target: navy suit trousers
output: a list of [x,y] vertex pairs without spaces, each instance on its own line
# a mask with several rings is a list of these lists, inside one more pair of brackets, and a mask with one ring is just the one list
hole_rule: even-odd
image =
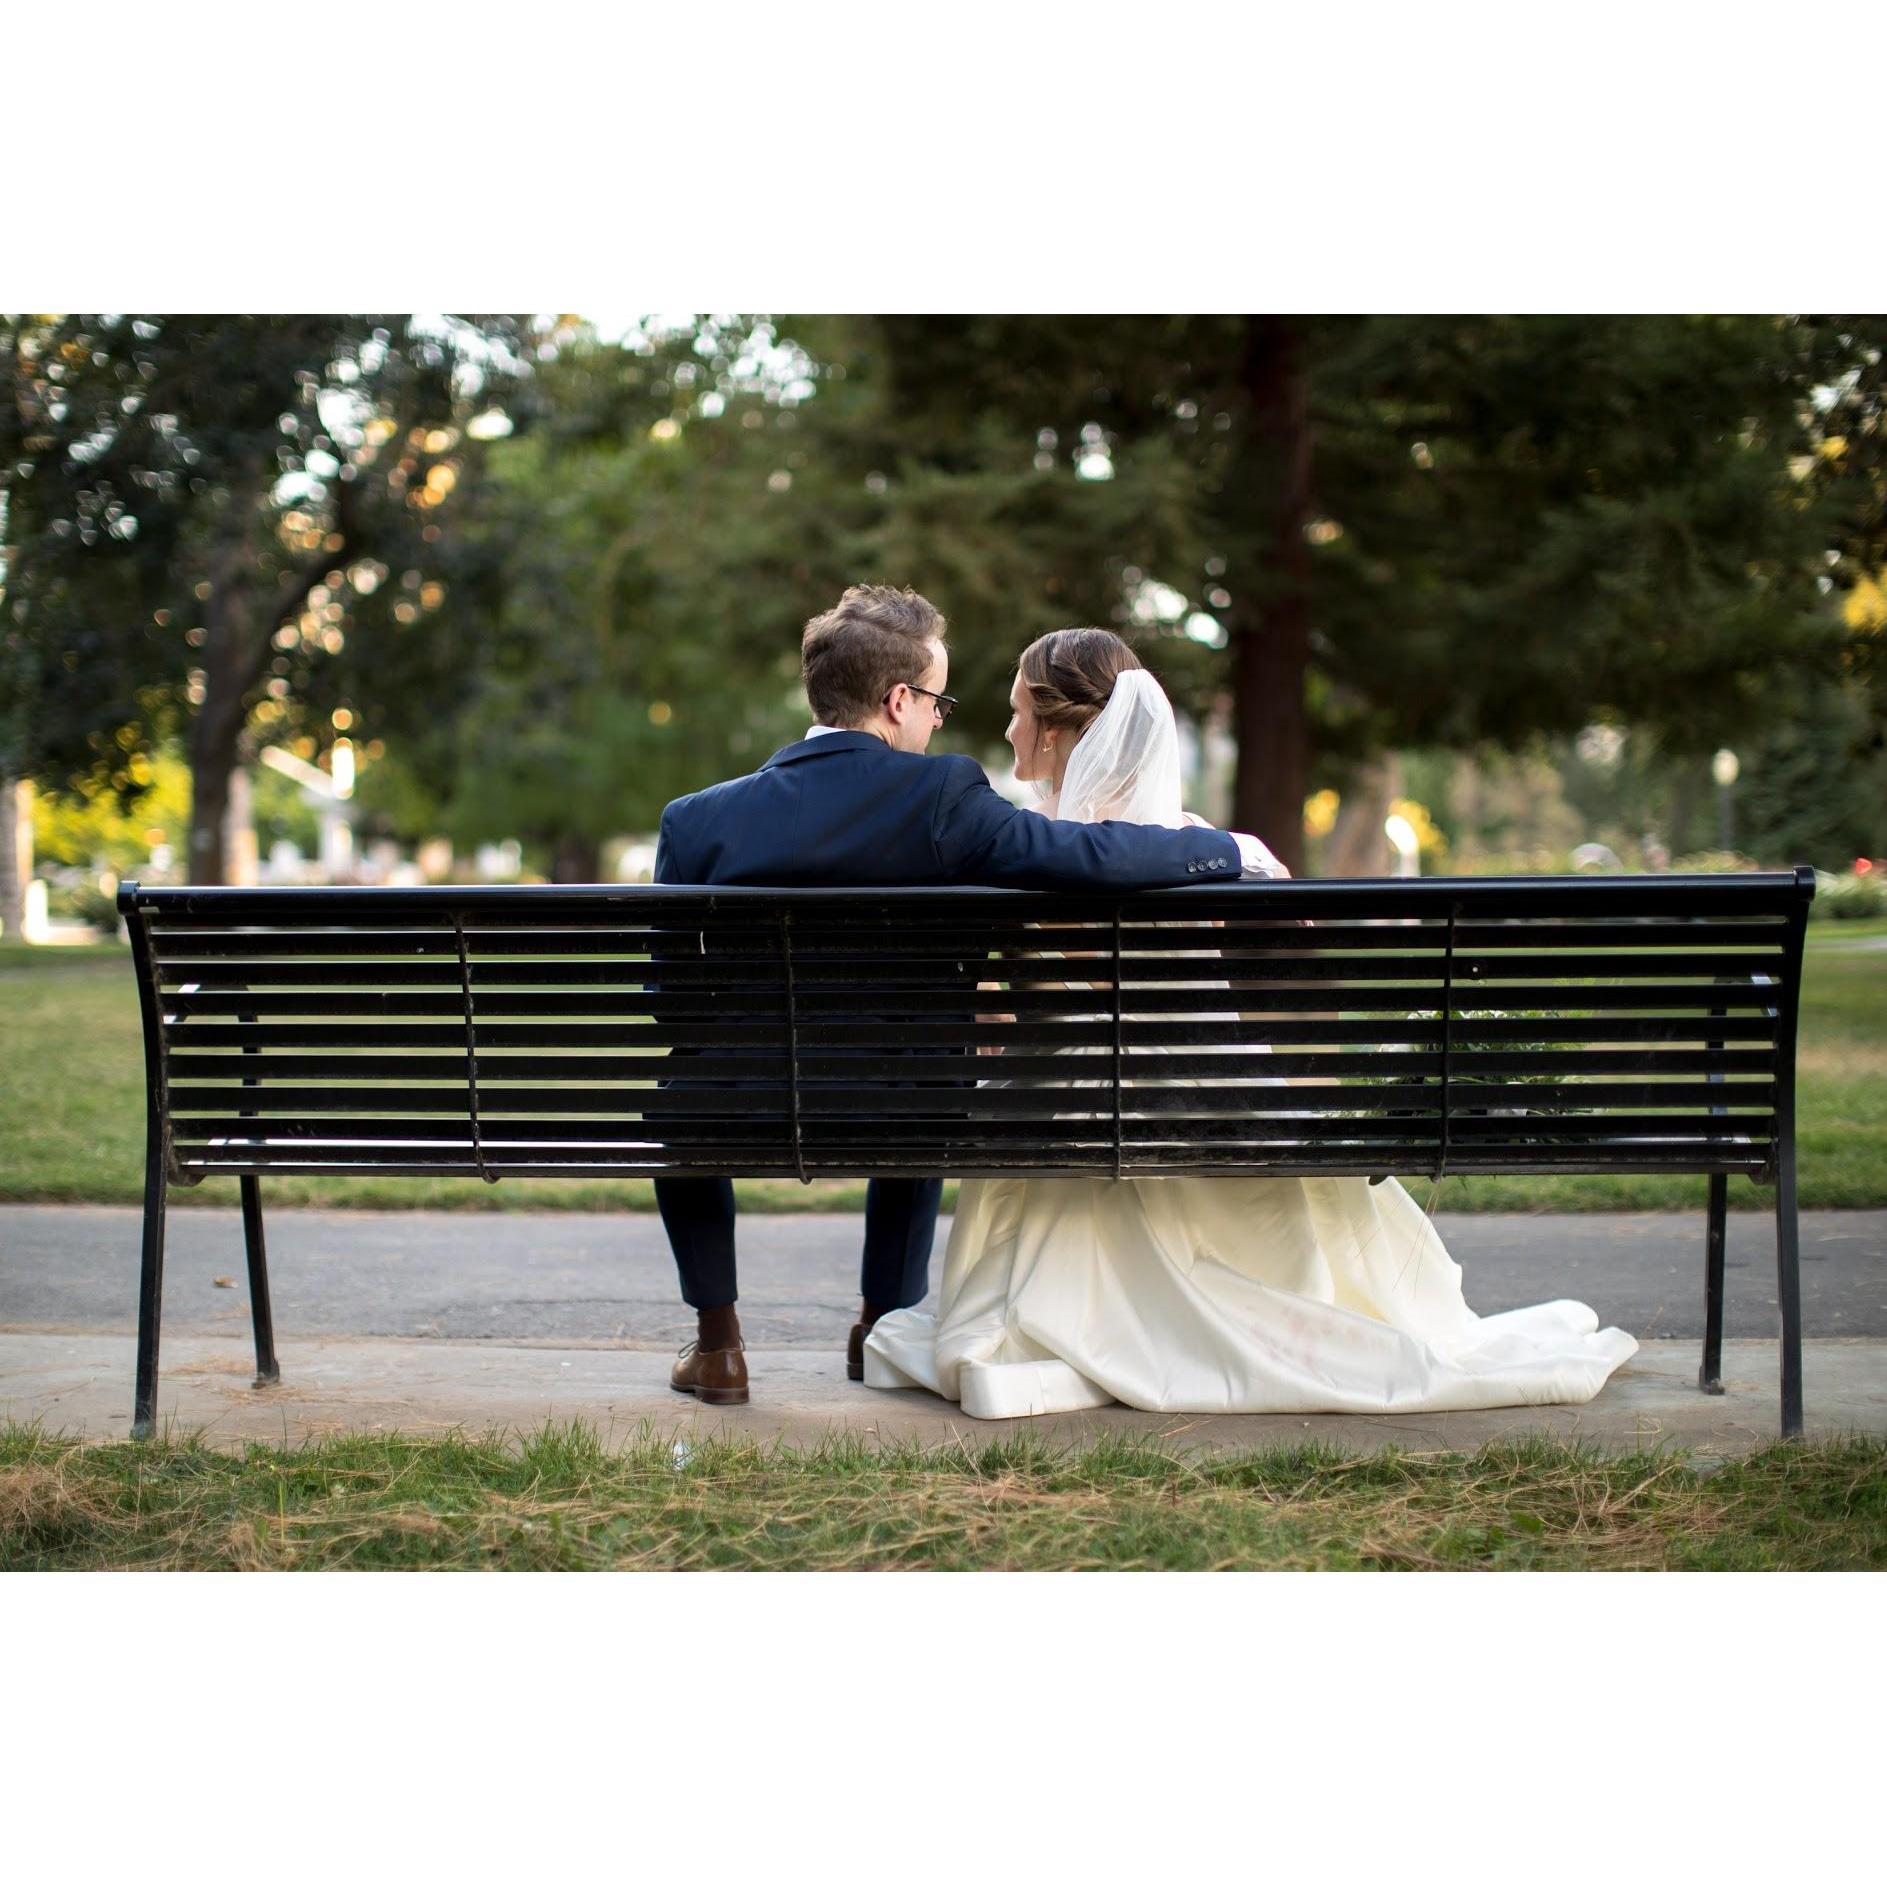
[[[868,1183],[860,1290],[863,1300],[877,1309],[906,1308],[921,1302],[928,1288],[928,1268],[942,1192],[941,1179],[875,1179]],[[659,1178],[654,1182],[658,1205],[677,1261],[683,1300],[698,1311],[722,1307],[736,1302],[735,1207],[732,1181],[725,1178]]]

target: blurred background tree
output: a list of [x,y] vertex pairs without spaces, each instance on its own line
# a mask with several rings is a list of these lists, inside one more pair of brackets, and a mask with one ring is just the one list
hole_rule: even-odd
[[481,651],[461,712],[408,749],[446,830],[461,841],[515,834],[543,856],[555,878],[579,882],[600,876],[602,843],[626,831],[652,830],[667,799],[756,764],[806,725],[798,678],[798,629],[837,579],[818,505],[794,496],[795,479],[818,480],[798,442],[799,403],[812,394],[805,358],[765,321],[731,317],[639,326],[620,342],[600,340],[587,323],[561,321],[536,348],[533,379],[517,400],[518,434],[494,451],[490,475],[456,524],[488,582],[458,590],[444,610],[460,641]]
[[[1721,833],[1709,754],[1737,743],[1736,843],[1770,859],[1836,864],[1884,848],[1881,784],[1887,572],[1879,317],[769,317],[717,315],[596,326],[580,319],[15,317],[3,329],[14,371],[4,444],[7,557],[0,768],[134,795],[162,743],[188,740],[201,810],[264,738],[318,757],[342,736],[368,740],[361,827],[402,840],[520,838],[536,867],[564,879],[602,876],[608,840],[652,828],[667,798],[753,765],[804,727],[796,655],[800,625],[853,581],[914,583],[952,619],[954,716],[938,744],[997,749],[1015,654],[1043,630],[1095,621],[1129,633],[1191,719],[1237,740],[1231,815],[1302,866],[1307,802],[1323,869],[1369,869],[1387,808],[1404,807],[1427,861],[1562,858],[1570,834],[1603,830],[1625,858],[1714,847]],[[192,877],[217,869],[215,846],[192,844]]]
[[9,316],[0,331],[11,386],[0,420],[7,553],[5,634],[0,653],[0,772],[137,796],[144,784],[133,764],[169,737],[187,740],[192,784],[188,855],[192,882],[222,882],[230,781],[259,738],[297,739],[317,751],[363,719],[391,730],[447,710],[462,663],[437,634],[410,632],[442,602],[450,550],[443,524],[454,492],[477,467],[477,415],[507,373],[514,322],[503,317],[425,322],[403,316]]
[[1887,316],[1813,316],[1803,324],[1816,343],[1814,386],[1805,404],[1804,457],[1797,465],[1816,500],[1825,567],[1816,578],[1840,623],[1840,634],[1818,660],[1787,676],[1768,705],[1745,795],[1753,844],[1775,855],[1844,860],[1887,853],[1887,322]]

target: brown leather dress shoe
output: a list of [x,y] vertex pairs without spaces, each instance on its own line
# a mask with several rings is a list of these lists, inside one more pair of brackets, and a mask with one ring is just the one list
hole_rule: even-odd
[[693,1394],[701,1403],[716,1405],[746,1404],[749,1400],[748,1378],[743,1351],[740,1347],[704,1351],[697,1342],[691,1342],[680,1353],[671,1371],[671,1388],[679,1393]]
[[852,1326],[847,1342],[847,1376],[851,1381],[860,1382],[864,1380],[863,1351],[865,1337],[879,1319],[887,1313],[885,1307],[873,1305],[868,1300],[862,1302],[860,1319]]

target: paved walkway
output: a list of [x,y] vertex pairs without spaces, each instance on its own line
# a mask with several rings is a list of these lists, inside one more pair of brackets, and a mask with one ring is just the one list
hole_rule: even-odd
[[[272,1302],[279,1334],[597,1341],[672,1351],[694,1333],[655,1214],[275,1211],[267,1217]],[[1575,1297],[1642,1339],[1702,1335],[1704,1218],[1701,1212],[1589,1215],[1439,1214],[1438,1230],[1465,1270],[1468,1299],[1483,1314],[1555,1297]],[[132,1207],[0,1207],[0,1328],[135,1330],[140,1213]],[[740,1224],[742,1321],[750,1344],[824,1348],[841,1341],[857,1307],[860,1219],[854,1214],[747,1215]],[[1804,1213],[1801,1218],[1804,1327],[1814,1337],[1887,1337],[1887,1211]],[[247,1327],[247,1283],[239,1213],[232,1208],[172,1208],[169,1219],[164,1333],[211,1333]],[[1727,1244],[1726,1335],[1767,1338],[1777,1330],[1773,1219],[1766,1213],[1731,1213]],[[949,1220],[939,1225],[933,1276],[939,1271]]]
[[[1678,1444],[1721,1457],[1764,1445],[1778,1434],[1777,1345],[1739,1339],[1725,1344],[1725,1396],[1707,1397],[1696,1389],[1697,1346],[1689,1342],[1648,1343],[1590,1405],[1393,1417],[1156,1415],[1120,1408],[1025,1422],[978,1422],[921,1391],[878,1391],[845,1380],[841,1355],[831,1350],[768,1348],[749,1351],[754,1398],[745,1408],[708,1410],[667,1390],[668,1354],[645,1350],[437,1340],[294,1339],[280,1345],[283,1384],[260,1391],[252,1386],[253,1352],[245,1341],[226,1337],[166,1340],[160,1391],[160,1427],[203,1430],[213,1444],[289,1443],[344,1431],[533,1430],[548,1421],[583,1420],[618,1442],[652,1431],[661,1435],[730,1434],[806,1444],[849,1433],[872,1441],[940,1444],[1029,1433],[1061,1441],[1127,1433],[1211,1450],[1314,1441],[1342,1448],[1469,1449],[1498,1438],[1544,1434],[1613,1449]],[[39,1420],[51,1431],[121,1440],[129,1431],[135,1344],[129,1336],[0,1333],[0,1420]],[[1810,1432],[1887,1435],[1887,1342],[1820,1340],[1806,1346],[1806,1416]]]
[[[651,1424],[664,1432],[709,1428],[807,1441],[837,1432],[921,1442],[1018,1431],[1018,1424],[979,1424],[921,1393],[882,1393],[846,1383],[839,1355],[856,1302],[857,1219],[838,1215],[760,1216],[743,1221],[743,1320],[750,1344],[756,1399],[744,1410],[708,1412],[666,1390],[667,1361],[693,1327],[677,1296],[659,1220],[641,1215],[277,1212],[268,1220],[272,1289],[284,1384],[255,1390],[239,1215],[227,1209],[171,1212],[160,1415],[223,1442],[293,1439],[346,1429],[520,1428],[577,1416],[620,1438]],[[1493,1411],[1403,1418],[1161,1417],[1122,1409],[1028,1426],[1039,1434],[1145,1433],[1223,1448],[1311,1438],[1341,1446],[1470,1447],[1502,1434],[1551,1433],[1618,1447],[1672,1441],[1720,1454],[1772,1439],[1777,1424],[1773,1225],[1765,1215],[1731,1215],[1724,1398],[1705,1398],[1694,1388],[1702,1310],[1702,1214],[1443,1215],[1440,1230],[1467,1273],[1469,1300],[1485,1313],[1551,1296],[1577,1296],[1641,1338],[1642,1352],[1585,1408]],[[96,1437],[120,1437],[129,1429],[139,1214],[127,1208],[0,1207],[0,1416]],[[1816,1213],[1803,1215],[1806,1403],[1810,1429],[1887,1434],[1887,1212]]]

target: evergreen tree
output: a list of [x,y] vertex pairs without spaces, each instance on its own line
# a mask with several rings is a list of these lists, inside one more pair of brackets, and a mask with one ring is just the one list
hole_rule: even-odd
[[[1149,577],[1183,597],[1186,625],[1222,628],[1240,752],[1233,820],[1265,834],[1295,866],[1314,755],[1336,765],[1390,744],[1515,739],[1609,715],[1709,745],[1759,719],[1771,682],[1827,642],[1814,604],[1817,514],[1788,470],[1821,348],[1800,325],[1768,318],[1114,318],[1071,322],[955,317],[873,323],[888,434],[907,451],[892,500],[914,538],[951,514],[946,491],[984,492],[1037,466],[1062,551],[1106,602],[1094,615],[1128,623]],[[1092,530],[1102,511],[1076,502],[1081,468],[1106,469],[1113,539]]]

